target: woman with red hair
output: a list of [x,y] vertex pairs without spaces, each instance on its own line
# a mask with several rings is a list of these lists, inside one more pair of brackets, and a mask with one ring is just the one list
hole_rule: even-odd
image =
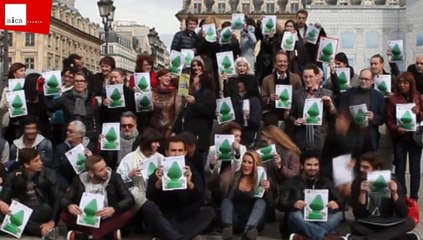
[[[156,73],[154,70],[154,60],[152,56],[146,55],[139,55],[136,62],[135,72],[149,72],[150,74],[150,84],[152,88],[155,88],[158,84],[158,78]],[[135,80],[133,75],[130,77],[129,86],[131,89],[135,90]]]

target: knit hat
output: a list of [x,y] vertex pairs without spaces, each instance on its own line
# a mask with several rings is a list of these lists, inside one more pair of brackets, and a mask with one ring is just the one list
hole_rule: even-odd
[[192,62],[196,61],[200,63],[202,65],[203,69],[205,68],[205,64],[203,58],[202,60],[201,56],[195,56],[192,60],[191,64],[192,66]]

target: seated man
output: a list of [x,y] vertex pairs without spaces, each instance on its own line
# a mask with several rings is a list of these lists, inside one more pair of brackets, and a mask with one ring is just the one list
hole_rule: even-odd
[[44,167],[40,155],[37,150],[30,148],[25,148],[19,151],[21,168],[11,173],[1,194],[0,201],[0,211],[5,215],[11,213],[9,207],[11,203],[12,199],[16,200],[32,209],[33,211],[25,228],[24,232],[40,237],[44,237],[47,239],[54,239],[58,236],[58,232],[55,227],[59,218],[59,201],[62,197],[62,193],[59,190],[55,171]]
[[[162,228],[166,228],[166,233],[173,233],[163,237],[161,232],[153,232],[153,234],[167,240],[193,239],[205,229],[206,229],[214,217],[213,208],[202,206],[205,199],[205,194],[202,182],[199,173],[186,165],[184,174],[187,179],[187,189],[183,190],[163,191],[162,188],[163,166],[159,166],[154,175],[151,175],[148,181],[147,192],[147,198],[158,205],[162,214],[166,218]],[[168,146],[166,152],[166,156],[186,156],[187,152],[185,145],[184,139],[179,136],[174,136],[169,139]]]
[[88,137],[85,136],[86,130],[85,124],[78,120],[74,120],[68,124],[66,133],[66,137],[65,141],[57,146],[54,154],[53,165],[57,172],[59,180],[60,188],[65,191],[69,189],[76,174],[72,166],[66,156],[65,153],[80,144],[84,145],[86,158],[96,151],[96,143],[91,141]]
[[40,155],[41,159],[46,166],[51,166],[51,162],[53,158],[53,149],[51,141],[40,134],[39,133],[39,124],[36,116],[29,115],[22,118],[21,125],[23,133],[21,137],[17,139],[15,139],[10,147],[10,152],[9,161],[4,165],[9,173],[15,170],[19,167],[18,160],[19,162],[19,150],[25,148],[33,148],[37,150]]
[[[86,159],[86,167],[87,171],[82,173],[73,179],[73,183],[69,191],[67,191],[65,197],[62,201],[62,207],[66,209],[61,214],[62,221],[65,222],[69,229],[75,229],[68,232],[67,240],[82,239],[90,239],[99,240],[108,237],[114,239],[121,239],[119,230],[126,222],[130,220],[133,214],[131,210],[134,206],[134,199],[124,184],[120,175],[114,172],[108,167],[102,157],[98,155],[92,155]],[[77,216],[82,214],[83,212],[79,205],[82,196],[84,192],[101,194],[105,196],[104,208],[95,214],[102,218],[99,228],[92,228],[81,226],[76,224]]]
[[413,233],[406,234],[416,226],[413,219],[408,216],[408,208],[401,190],[401,186],[396,178],[392,175],[387,187],[389,191],[383,192],[371,192],[371,184],[367,179],[367,174],[374,171],[383,169],[383,161],[378,153],[370,152],[361,155],[359,160],[361,177],[355,179],[352,185],[352,191],[351,200],[354,215],[356,219],[351,225],[351,235],[347,238],[352,240],[405,239],[420,239]]
[[[341,205],[341,200],[332,183],[328,179],[323,176],[319,175],[320,165],[320,158],[317,152],[307,151],[301,154],[300,161],[302,170],[300,174],[287,180],[285,185],[282,186],[279,202],[279,206],[280,210],[284,211],[287,216],[288,226],[288,230],[291,234],[290,239],[297,240],[308,239],[317,240],[342,239],[344,238],[329,233],[340,225],[342,218],[342,213],[339,209]],[[304,208],[307,207],[305,201],[305,195],[304,191],[307,189],[328,189],[328,216],[326,222],[312,222],[304,220]]]

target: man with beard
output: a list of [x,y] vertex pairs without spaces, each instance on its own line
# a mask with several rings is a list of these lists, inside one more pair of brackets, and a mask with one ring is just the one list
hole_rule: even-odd
[[[182,190],[164,191],[162,189],[164,174],[164,167],[160,165],[153,175],[151,175],[148,181],[147,192],[147,198],[155,203],[159,208],[160,217],[161,224],[161,228],[151,229],[154,235],[160,237],[160,239],[175,240],[186,240],[195,238],[199,234],[208,227],[214,216],[213,208],[207,206],[203,206],[205,199],[205,193],[203,184],[201,178],[195,169],[188,166],[184,166],[184,173],[187,183],[187,189]],[[166,150],[166,156],[187,156],[187,151],[185,139],[177,135],[168,139],[168,146]],[[146,216],[152,216],[151,214]]]
[[[304,240],[308,239],[315,240],[328,240],[343,239],[345,238],[330,234],[341,222],[342,218],[342,212],[340,211],[341,199],[330,180],[319,174],[320,170],[320,157],[317,152],[309,151],[301,153],[300,161],[302,170],[299,175],[289,179],[287,181],[282,187],[279,202],[279,209],[285,212],[286,216],[286,219],[289,223],[287,230],[291,233],[290,240]],[[307,207],[305,201],[305,189],[328,189],[328,214],[326,222],[311,222],[304,220],[304,208]]]
[[56,239],[58,235],[58,231],[55,227],[58,221],[60,208],[59,201],[62,197],[62,192],[59,191],[56,174],[53,170],[44,167],[40,155],[37,150],[30,148],[25,148],[20,150],[20,160],[22,164],[22,168],[10,174],[0,197],[0,210],[3,215],[11,214],[10,206],[12,199],[18,201],[32,209],[33,211],[25,228],[24,232],[47,239]]
[[[134,206],[134,199],[124,184],[120,175],[114,172],[108,167],[102,157],[98,155],[92,155],[86,159],[86,167],[87,171],[82,173],[75,177],[72,185],[62,201],[62,207],[66,209],[61,214],[62,221],[66,223],[69,229],[73,229],[67,233],[67,240],[82,239],[91,239],[98,240],[106,238],[117,239],[121,239],[120,228],[124,226],[131,218],[133,214],[131,210]],[[76,224],[77,216],[83,214],[83,210],[79,206],[83,193],[90,193],[104,195],[104,208],[96,212],[96,216],[100,216],[101,220],[99,228],[94,228],[84,227]]]
[[419,55],[416,57],[416,61],[415,64],[412,64],[408,66],[407,71],[413,73],[414,77],[415,77],[417,90],[418,90],[420,94],[423,94],[423,55]]
[[16,170],[19,166],[19,150],[25,148],[33,148],[37,150],[44,164],[50,165],[53,158],[53,149],[51,141],[40,134],[39,133],[39,124],[36,116],[28,115],[21,120],[21,126],[23,130],[23,135],[19,138],[14,140],[10,148],[9,161],[5,163],[5,167],[9,173],[10,172]]
[[264,78],[261,87],[261,97],[263,108],[263,120],[265,125],[274,125],[278,126],[278,121],[283,120],[287,117],[283,114],[288,110],[280,109],[275,108],[275,101],[279,100],[279,96],[275,93],[276,85],[292,85],[293,91],[300,89],[302,85],[300,77],[296,74],[292,73],[288,71],[289,67],[288,64],[289,62],[287,53],[283,52],[278,52],[275,56],[273,61],[274,67],[273,73],[269,75]]
[[358,87],[351,88],[347,90],[343,96],[341,97],[340,104],[348,108],[355,105],[365,104],[367,108],[367,113],[366,111],[365,116],[368,120],[368,126],[362,128],[364,138],[363,139],[364,142],[362,152],[377,151],[379,147],[379,141],[380,137],[379,128],[380,125],[384,124],[385,118],[385,101],[383,95],[372,87],[375,81],[375,76],[372,70],[368,69],[362,69],[359,76],[360,84]]

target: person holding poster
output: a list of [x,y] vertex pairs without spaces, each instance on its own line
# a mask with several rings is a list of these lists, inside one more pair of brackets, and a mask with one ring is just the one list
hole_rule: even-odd
[[308,11],[304,9],[301,9],[297,11],[296,16],[296,21],[299,31],[300,36],[301,36],[305,43],[304,43],[307,50],[307,54],[309,59],[308,63],[311,63],[318,64],[319,67],[321,67],[321,63],[316,62],[316,57],[318,52],[318,48],[320,41],[320,37],[326,37],[326,34],[323,28],[320,23],[316,23],[312,26],[314,26],[318,32],[319,33],[314,35],[316,39],[314,43],[309,42],[311,41],[306,40],[307,38],[306,33],[307,35],[307,30],[309,27],[306,23],[308,16]]
[[[294,91],[291,111],[288,118],[293,129],[294,141],[301,150],[314,150],[319,152],[322,150],[327,133],[329,119],[335,117],[336,109],[332,98],[333,96],[332,91],[320,87],[320,83],[321,77],[319,69],[316,65],[310,64],[304,67],[303,76],[305,86],[304,89],[299,89]],[[320,99],[323,105],[322,111],[320,111],[316,102],[314,102],[308,110],[305,111],[308,113],[313,112],[313,115],[322,115],[322,125],[307,125],[307,121],[304,117],[305,102],[310,99],[313,100]]]
[[[81,238],[98,240],[110,237],[113,239],[120,239],[120,229],[132,218],[133,214],[131,210],[134,206],[134,200],[131,194],[123,182],[121,176],[107,167],[106,163],[100,155],[92,155],[86,159],[86,167],[87,171],[74,178],[71,188],[66,192],[65,196],[61,201],[61,206],[64,209],[61,214],[61,219],[67,226],[70,230],[67,235],[69,239],[77,239]],[[84,192],[95,194],[99,194],[104,196],[104,208],[96,211],[96,216],[102,217],[99,228],[91,228],[77,225],[77,216],[82,215],[85,210],[80,208],[79,204]]]
[[291,85],[293,90],[294,91],[302,88],[302,82],[300,77],[296,74],[289,71],[289,57],[287,53],[283,52],[277,52],[274,57],[273,64],[274,70],[272,74],[265,76],[262,83],[261,88],[261,97],[263,108],[263,120],[265,125],[273,125],[278,126],[280,121],[284,121],[289,113],[290,112],[283,109],[277,109],[275,105],[275,101],[281,99],[276,93],[276,85]]
[[275,52],[280,52],[278,51],[284,50],[287,52],[289,60],[289,71],[296,74],[301,75],[304,67],[309,61],[307,54],[307,51],[305,47],[303,38],[300,34],[298,27],[294,20],[290,19],[285,22],[284,29],[281,33],[276,33],[275,37],[276,39],[274,45]]
[[[151,201],[157,204],[159,214],[153,215],[147,215],[149,218],[155,216],[160,225],[160,229],[152,229],[153,236],[171,240],[184,239],[193,239],[203,231],[210,223],[214,217],[214,213],[212,208],[208,206],[203,206],[205,199],[205,193],[201,178],[197,171],[192,166],[185,166],[183,174],[186,178],[187,185],[187,189],[182,190],[162,191],[164,174],[164,170],[163,166],[159,166],[153,175],[149,177],[146,196]],[[187,150],[184,138],[177,135],[169,138],[166,153],[166,157],[185,156],[186,158]]]
[[260,94],[258,91],[256,83],[250,79],[247,75],[240,75],[238,78],[238,94],[232,97],[232,101],[235,115],[235,121],[243,126],[241,143],[246,146],[253,146],[255,143],[259,128],[262,115],[262,108],[260,100]]
[[[402,195],[407,196],[407,191],[405,179],[405,174],[407,163],[407,154],[409,159],[410,179],[410,188],[409,197],[415,200],[418,199],[421,175],[420,162],[421,154],[422,150],[413,139],[413,129],[415,132],[417,123],[423,120],[423,99],[420,93],[417,91],[414,77],[412,73],[407,72],[401,74],[397,80],[397,86],[394,95],[389,97],[386,110],[386,124],[392,139],[394,156],[395,174],[402,186]],[[408,104],[406,103],[415,105],[409,105],[411,108],[401,112],[397,112],[399,105]]]
[[[300,160],[302,171],[296,176],[287,180],[285,184],[281,186],[281,191],[278,205],[278,209],[285,212],[286,216],[284,226],[291,235],[290,239],[330,240],[343,239],[342,237],[334,235],[331,232],[340,225],[342,218],[342,211],[339,210],[342,205],[342,200],[335,189],[331,181],[325,177],[319,174],[320,168],[320,154],[314,151],[306,151],[301,153]],[[327,222],[316,222],[306,221],[304,215],[304,208],[314,210],[314,207],[305,203],[305,189],[314,190],[328,190],[328,203],[324,206],[320,203],[319,209],[328,208]]]
[[251,17],[245,16],[245,24],[240,34],[240,57],[245,57],[250,65],[251,66],[255,66],[255,62],[256,58],[254,52],[257,41],[255,34],[255,30],[256,26],[255,20]]
[[[100,115],[101,123],[110,122],[119,122],[121,116],[123,112],[130,111],[135,112],[135,106],[134,91],[130,89],[130,88],[126,86],[126,73],[123,69],[119,68],[114,68],[110,73],[109,80],[105,87],[108,85],[116,85],[123,84],[123,96],[119,96],[119,98],[124,98],[124,107],[111,108],[114,100],[106,97],[106,95],[103,95],[103,103],[100,109]],[[114,96],[115,92],[113,92],[111,98],[115,97]]]
[[39,237],[44,237],[47,239],[56,239],[58,235],[58,229],[55,228],[59,219],[60,206],[59,202],[62,197],[63,192],[59,190],[56,173],[54,170],[45,167],[38,151],[32,148],[25,148],[20,151],[20,162],[23,164],[21,168],[11,173],[2,191],[0,198],[0,210],[2,215],[10,214],[10,206],[12,199],[16,200],[32,209],[33,211],[23,232]]
[[389,65],[391,69],[391,73],[388,73],[384,68],[384,59],[380,54],[376,54],[371,57],[370,62],[370,68],[371,70],[375,76],[380,75],[391,75],[391,89],[387,90],[392,94],[395,90],[395,88],[397,85],[395,81],[400,72],[396,63],[394,62],[390,62]]
[[99,63],[101,71],[101,72],[94,74],[93,77],[89,79],[88,86],[89,91],[95,95],[93,96],[100,97],[103,95],[103,89],[105,85],[109,82],[110,78],[110,74],[112,70],[116,68],[116,63],[114,58],[110,56],[106,56],[102,58],[101,58]]
[[233,239],[233,234],[243,233],[242,239],[255,240],[262,225],[265,218],[267,191],[264,193],[265,197],[259,197],[255,196],[258,187],[262,187],[266,190],[270,189],[270,182],[267,180],[262,180],[257,172],[258,166],[263,165],[260,156],[254,151],[247,151],[243,157],[241,168],[236,171],[234,170],[225,172],[220,184],[223,188],[225,196],[221,205],[221,220],[223,225],[222,238],[224,240],[228,240]]
[[368,125],[361,130],[364,137],[363,142],[364,140],[362,152],[375,151],[379,150],[379,141],[380,137],[379,128],[385,121],[385,101],[383,95],[372,87],[375,81],[375,76],[370,69],[362,69],[359,74],[360,84],[358,87],[354,87],[349,89],[344,93],[340,99],[340,105],[348,108],[355,105],[366,104],[368,111],[364,113],[368,120]]
[[253,86],[254,93],[258,93],[259,89],[258,82],[253,72],[252,66],[249,63],[245,57],[237,57],[234,63],[235,67],[236,75],[229,78],[225,72],[221,76],[221,80],[220,84],[223,92],[223,97],[233,97],[239,94],[238,86],[239,78],[242,76],[250,82]]
[[60,97],[51,101],[48,105],[48,109],[51,113],[59,109],[63,109],[64,115],[65,125],[74,120],[78,120],[82,121],[85,125],[87,130],[86,136],[90,138],[91,141],[97,141],[100,128],[99,108],[98,103],[94,95],[88,91],[87,84],[87,78],[83,73],[79,72],[74,74],[74,88],[71,90],[65,93]]
[[[193,60],[191,64],[191,72],[189,88],[189,95],[183,97],[183,104],[184,108],[173,126],[173,132],[177,134],[186,131],[192,132],[196,136],[198,137],[197,148],[201,155],[205,155],[209,148],[210,135],[216,108],[215,82],[205,69],[204,62],[201,57],[197,56]],[[198,66],[194,68],[194,64],[198,64]]]
[[[356,240],[367,239],[371,240],[382,239],[392,240],[397,239],[421,239],[413,233],[406,233],[413,229],[416,225],[413,219],[408,216],[408,206],[404,199],[402,187],[398,179],[392,176],[390,182],[383,182],[377,186],[385,186],[388,190],[388,194],[376,192],[372,192],[372,188],[376,183],[367,180],[367,176],[383,169],[383,160],[377,152],[369,152],[361,155],[359,161],[360,177],[355,179],[352,185],[352,206],[354,215],[356,220],[350,224],[351,233],[347,239]],[[414,235],[409,237],[408,235]]]
[[84,157],[87,157],[91,155],[96,152],[96,146],[97,142],[92,142],[89,138],[85,136],[86,132],[86,127],[80,120],[76,120],[69,123],[67,127],[66,134],[66,138],[64,142],[56,146],[52,163],[54,167],[58,174],[58,183],[60,184],[60,188],[64,191],[68,190],[72,183],[74,177],[77,175],[74,170],[72,166],[67,158],[65,153],[77,146],[77,145],[82,144],[85,149]]

